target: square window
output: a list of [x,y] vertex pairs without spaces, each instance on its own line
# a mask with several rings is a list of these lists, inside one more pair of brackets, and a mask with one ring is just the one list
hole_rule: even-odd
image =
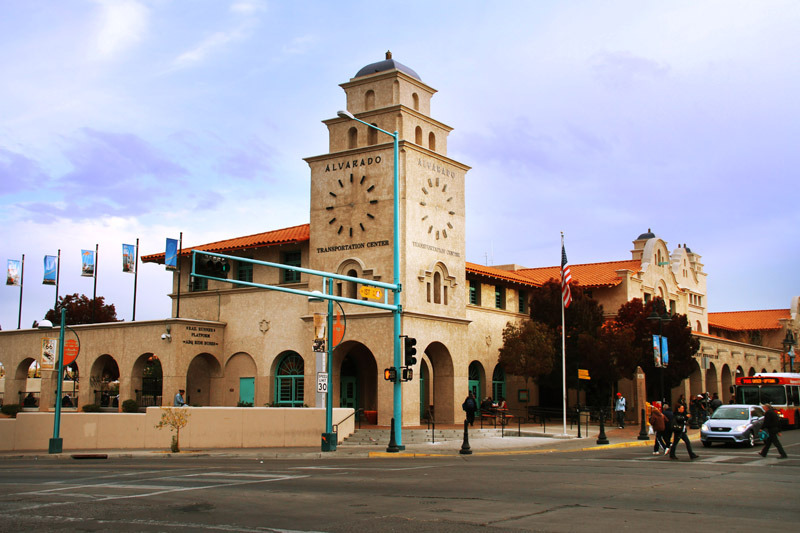
[[527,292],[522,290],[518,291],[519,297],[519,312],[522,313],[526,313],[528,309],[527,300]]
[[[236,279],[240,281],[248,282],[253,283],[253,263],[239,261],[237,264],[237,275]],[[245,287],[242,285],[234,285],[237,287]]]
[[[285,265],[299,267],[301,266],[301,251],[293,251],[283,253],[283,260],[280,262]],[[300,283],[300,272],[286,270],[282,270],[283,283]]]
[[505,309],[505,296],[506,296],[504,287],[496,286],[495,289],[495,303],[497,309]]
[[480,305],[480,283],[474,280],[469,280],[469,303],[473,305]]

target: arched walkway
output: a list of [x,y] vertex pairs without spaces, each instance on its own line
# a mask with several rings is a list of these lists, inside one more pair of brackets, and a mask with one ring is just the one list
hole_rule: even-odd
[[719,393],[718,380],[718,376],[717,369],[714,363],[710,363],[709,367],[706,371],[706,375],[705,384],[706,390],[702,392],[708,392],[711,396],[714,393]]
[[482,364],[476,360],[470,363],[468,370],[468,390],[474,393],[478,405],[485,396],[490,395],[486,392],[491,389],[487,388],[486,379],[486,374]]
[[[458,391],[455,390],[453,361],[449,351],[446,346],[439,342],[432,342],[424,351],[431,363],[433,376],[433,397],[431,403],[435,420],[439,423],[450,424],[455,423],[456,417],[456,405],[460,411],[461,400],[456,404],[455,396],[466,396],[468,391],[462,389]],[[461,387],[465,386],[462,381]]]
[[98,357],[91,366],[90,377],[91,397],[94,403],[98,405],[102,408],[113,409],[118,408],[119,402],[119,383],[120,373],[118,365],[115,359],[110,354],[105,354]]
[[215,401],[214,384],[219,382],[221,378],[221,368],[219,363],[213,355],[206,353],[201,353],[194,357],[190,363],[187,371],[186,384],[186,396],[185,400],[188,405],[197,406],[201,406],[218,405],[219,400]]
[[134,393],[134,398],[141,409],[151,406],[158,406],[162,405],[163,386],[163,373],[161,363],[158,357],[151,353],[146,353],[139,356],[133,365],[131,377],[131,388]]
[[378,377],[378,371],[376,359],[370,349],[362,343],[355,341],[345,341],[335,349],[332,358],[333,372],[333,406],[350,407],[356,409],[364,409],[370,422],[377,422],[378,399],[377,395]]
[[729,366],[726,363],[721,370],[721,386],[722,390],[719,393],[719,398],[725,403],[732,393],[731,388],[734,383],[734,376]]
[[257,365],[250,354],[243,352],[238,352],[229,358],[225,366],[222,390],[224,406],[255,406]]

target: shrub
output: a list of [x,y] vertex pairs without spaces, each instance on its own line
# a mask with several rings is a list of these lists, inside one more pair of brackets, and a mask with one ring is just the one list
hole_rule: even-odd
[[2,406],[1,411],[4,414],[12,418],[16,418],[17,413],[18,413],[22,410],[22,406],[19,404],[7,404]]
[[237,407],[253,407],[254,404],[251,402],[247,402],[239,400],[237,404]]
[[122,404],[122,412],[127,413],[137,413],[139,409],[139,405],[136,401],[132,399],[127,399]]
[[99,405],[95,404],[87,404],[82,406],[82,411],[88,413],[101,412],[101,409]]

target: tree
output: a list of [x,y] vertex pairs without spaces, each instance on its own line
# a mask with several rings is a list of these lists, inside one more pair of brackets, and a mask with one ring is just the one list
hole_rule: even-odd
[[526,320],[521,323],[509,322],[503,330],[503,344],[499,352],[499,362],[508,373],[525,378],[527,384],[529,379],[535,379],[551,372],[554,364],[554,343],[555,333],[543,323]]
[[185,407],[176,408],[166,407],[161,407],[162,412],[160,422],[155,426],[157,430],[166,427],[171,430],[175,430],[176,434],[172,439],[171,450],[176,453],[180,452],[179,438],[180,430],[188,424],[190,413],[189,409]]
[[637,348],[634,330],[630,326],[610,321],[602,325],[596,337],[584,333],[579,336],[578,344],[582,359],[582,364],[589,372],[591,379],[587,386],[589,396],[593,396],[594,402],[600,405],[607,405],[612,391],[613,384],[624,378],[631,377],[639,361],[640,354]]
[[[572,302],[565,312],[566,339],[566,382],[568,388],[575,389],[579,387],[578,367],[583,366],[581,349],[579,345],[579,338],[584,334],[596,339],[604,320],[602,307],[598,302],[587,295],[579,285],[571,284]],[[547,325],[553,332],[553,353],[560,355],[562,350],[561,327],[561,300],[562,296],[560,281],[551,280],[532,291],[531,306],[531,320]],[[554,364],[552,371],[540,379],[540,403],[548,404],[548,399],[562,398],[562,364]]]
[[45,319],[49,320],[54,324],[61,324],[61,309],[66,308],[66,325],[113,322],[119,321],[117,318],[114,304],[110,304],[106,305],[102,296],[95,299],[89,299],[86,295],[76,293],[59,297],[57,305],[45,314]]
[[691,374],[695,364],[693,356],[699,350],[699,340],[693,336],[686,315],[676,314],[671,316],[669,320],[659,325],[659,321],[649,320],[654,308],[664,314],[665,306],[663,300],[658,298],[646,303],[637,298],[625,303],[619,308],[615,321],[620,326],[625,326],[631,329],[634,335],[634,349],[637,355],[639,365],[645,373],[649,397],[656,398],[660,387],[661,369],[656,369],[654,360],[652,335],[658,335],[659,331],[668,339],[669,361],[667,368],[663,370],[665,392],[678,385]]

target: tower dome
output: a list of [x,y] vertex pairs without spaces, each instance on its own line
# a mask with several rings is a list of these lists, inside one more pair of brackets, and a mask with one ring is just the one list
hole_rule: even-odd
[[387,51],[385,60],[370,64],[362,68],[356,73],[355,78],[395,69],[403,72],[416,79],[421,81],[421,79],[415,71],[408,67],[392,59],[392,55],[390,51]]
[[648,240],[656,237],[654,233],[653,234],[650,228],[648,228],[648,231],[639,235],[636,240]]

